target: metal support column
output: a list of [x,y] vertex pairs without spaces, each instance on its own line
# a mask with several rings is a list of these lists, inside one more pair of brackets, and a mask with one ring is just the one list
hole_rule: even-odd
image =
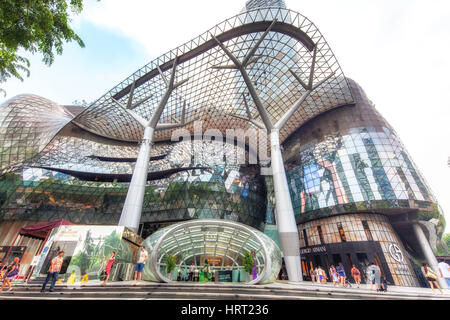
[[145,191],[145,187],[147,182],[148,170],[150,158],[151,145],[153,138],[154,129],[148,126],[146,126],[143,139],[135,166],[131,182],[130,183],[126,199],[122,211],[121,217],[118,225],[127,227],[136,232],[138,231],[141,215]]
[[302,282],[302,278],[299,237],[289,190],[283,161],[279,139],[279,131],[275,129],[270,133],[271,145],[271,161],[273,177],[275,199],[276,201],[276,223],[283,252],[287,272],[290,281],[297,282]]
[[[438,264],[437,260],[427,239],[419,223],[414,223],[413,226],[414,231],[417,238],[422,251],[429,266],[439,275]],[[441,288],[444,289],[448,289],[447,283],[446,283],[445,279],[438,277],[438,282]]]
[[161,70],[160,72],[161,76],[166,84],[166,91],[150,120],[148,121],[130,109],[131,107],[135,108],[138,104],[132,105],[132,97],[134,89],[134,84],[130,91],[130,96],[127,107],[124,106],[118,101],[113,98],[112,100],[120,107],[145,128],[142,142],[128,191],[118,226],[124,226],[136,232],[138,231],[140,221],[142,212],[143,201],[145,193],[145,189],[147,181],[151,147],[153,140],[153,135],[155,131],[160,130],[174,129],[185,125],[185,109],[183,109],[182,118],[179,123],[171,124],[159,124],[159,120],[166,105],[173,91],[180,86],[186,83],[188,78],[175,84],[175,76],[178,58],[175,57],[170,80],[168,82]]
[[[271,153],[276,205],[277,227],[282,247],[287,272],[290,281],[297,282],[303,281],[302,276],[299,237],[293,209],[290,196],[281,150],[279,139],[279,127],[274,126],[267,111],[262,102],[246,70],[251,58],[255,53],[257,49],[277,21],[274,21],[241,62],[228,50],[222,42],[212,35],[213,38],[219,45],[234,64],[230,66],[223,66],[213,67],[216,69],[238,69],[240,72],[262,120],[262,124],[256,123],[253,124],[259,127],[263,124],[271,137]],[[253,123],[252,119],[249,114],[249,121]],[[311,93],[309,91],[302,101]],[[280,123],[284,124],[285,120]]]

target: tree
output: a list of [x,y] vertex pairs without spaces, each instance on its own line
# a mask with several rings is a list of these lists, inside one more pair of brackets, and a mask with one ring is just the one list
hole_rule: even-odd
[[443,241],[445,242],[448,248],[450,248],[450,234],[445,234],[443,237]]
[[[55,54],[61,55],[63,51],[63,46],[65,42],[76,41],[81,48],[85,46],[83,41],[74,31],[69,24],[71,21],[69,17],[70,13],[79,14],[83,8],[83,0],[0,0],[0,83],[5,82],[8,78],[13,77],[17,78],[23,81],[22,72],[29,76],[30,61],[17,53],[21,49],[32,54],[39,52],[43,54],[43,60],[45,64],[49,66],[54,62]],[[5,92],[0,88],[3,93]]]

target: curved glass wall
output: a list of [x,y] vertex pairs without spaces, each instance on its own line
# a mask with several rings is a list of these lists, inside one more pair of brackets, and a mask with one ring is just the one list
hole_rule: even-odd
[[7,101],[0,106],[0,174],[4,174],[23,164],[27,160],[40,153],[51,140],[73,117],[62,107],[47,99],[33,95],[20,95]]
[[[74,223],[93,224],[116,224],[119,220],[129,183],[125,181],[131,177],[137,149],[135,144],[109,141],[93,136],[70,124],[58,134],[41,153],[30,160],[21,168],[0,177],[0,207],[4,218],[25,220],[42,221],[65,219]],[[264,223],[266,206],[264,180],[259,174],[259,166],[238,165],[228,160],[236,147],[225,143],[222,154],[209,151],[214,142],[193,143],[195,149],[191,148],[191,144],[185,141],[174,143],[159,143],[155,145],[149,169],[149,178],[146,189],[141,223],[154,223],[198,219],[222,219],[236,221],[258,228]],[[196,157],[197,154],[210,156]]]
[[[248,277],[245,282],[252,284],[261,284],[274,282],[281,268],[281,252],[277,245],[269,237],[257,230],[239,223],[220,220],[195,220],[174,225],[161,229],[145,240],[144,244],[150,254],[149,263],[146,264],[144,271],[144,279],[151,281],[170,282],[176,280],[178,273],[185,275],[192,264],[199,270],[207,261],[212,273],[224,271],[238,272],[243,269],[243,260],[245,252],[254,253],[254,259],[253,274]],[[173,273],[166,274],[166,260],[169,255],[175,256],[177,266]]]
[[299,223],[336,214],[372,210],[381,212],[385,210],[418,209],[420,217],[427,220],[434,218],[441,220],[440,225],[444,225],[443,217],[429,188],[393,129],[377,111],[360,87],[353,81],[349,80],[357,103],[353,106],[345,106],[325,114],[305,125],[294,134],[285,145],[286,170],[293,206]]

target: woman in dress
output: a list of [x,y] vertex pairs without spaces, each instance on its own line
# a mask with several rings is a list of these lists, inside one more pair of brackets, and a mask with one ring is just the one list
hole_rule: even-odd
[[361,281],[361,274],[358,268],[357,269],[355,265],[353,265],[351,271],[352,276],[354,280],[357,285],[358,289],[360,287]]
[[424,263],[422,265],[422,271],[430,285],[431,289],[432,289],[433,293],[435,293],[434,286],[436,286],[443,295],[443,292],[440,287],[437,280],[438,278],[438,274],[430,268],[428,264]]
[[113,251],[111,254],[110,258],[107,261],[105,269],[106,273],[106,277],[103,283],[101,284],[104,286],[106,285],[110,275],[111,270],[116,258],[116,253]]
[[345,287],[346,279],[346,274],[343,266],[340,262],[337,268],[337,272],[339,276],[340,282],[342,287]]
[[334,286],[339,285],[339,277],[336,270],[334,265],[333,264],[330,268],[330,273],[332,280]]
[[3,283],[0,289],[0,293],[2,291],[6,284],[9,288],[8,291],[12,291],[12,288],[11,283],[12,279],[18,275],[20,268],[20,260],[17,256],[11,263],[11,264],[7,266],[5,277],[3,280]]

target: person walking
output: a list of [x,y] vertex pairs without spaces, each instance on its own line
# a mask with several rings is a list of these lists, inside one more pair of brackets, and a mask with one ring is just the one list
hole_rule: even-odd
[[[381,270],[378,265],[373,262],[371,262],[370,267],[369,265],[368,270],[373,271],[375,284],[376,285],[376,289],[377,293],[380,289],[381,287]],[[372,286],[371,287],[372,289]]]
[[141,246],[141,247],[137,254],[138,254],[138,257],[135,271],[134,280],[134,285],[138,284],[137,283],[137,281],[141,281],[142,272],[144,268],[146,262],[148,258],[148,253],[145,247],[146,246]]
[[441,259],[439,259],[438,267],[441,278],[444,278],[447,284],[448,288],[449,290],[450,288],[450,268],[449,264],[446,263],[445,260]]
[[41,289],[41,292],[45,292],[45,289],[47,284],[50,280],[51,278],[52,282],[49,291],[52,292],[54,291],[54,287],[60,273],[63,261],[64,251],[60,251],[57,256],[52,259],[51,262],[46,279],[45,280]]
[[6,267],[6,272],[4,276],[3,283],[0,289],[0,293],[6,285],[9,287],[8,291],[12,291],[13,290],[11,284],[12,279],[18,275],[20,268],[20,259],[17,257],[15,257],[11,264]]
[[336,270],[339,276],[340,283],[342,287],[345,287],[346,279],[346,274],[343,266],[340,262]]
[[440,287],[437,280],[438,280],[438,276],[436,272],[430,268],[428,264],[424,263],[422,265],[422,271],[426,278],[429,283],[433,293],[435,293],[434,286],[436,286],[443,295],[443,292]]
[[338,274],[334,265],[333,264],[330,268],[330,273],[333,284],[333,286],[339,285],[339,278]]
[[325,284],[327,283],[327,278],[325,270],[320,267],[322,266],[319,266],[318,268],[319,280],[320,278],[320,283]]
[[357,288],[360,288],[361,280],[361,274],[358,268],[357,269],[355,265],[353,265],[351,270],[351,274],[357,286]]
[[189,281],[193,281],[194,273],[195,269],[195,265],[193,261],[190,267],[189,266],[189,270],[188,277]]
[[374,284],[376,287],[377,288],[375,280],[375,271],[371,269],[367,269],[367,277],[370,284],[370,290],[374,290],[373,289]]
[[105,269],[106,275],[106,277],[103,283],[102,282],[102,286],[106,286],[107,283],[109,279],[110,273],[116,258],[116,253],[113,251],[111,254],[110,258],[106,261],[106,265],[104,271]]
[[210,267],[207,261],[205,260],[204,264],[201,270],[200,281],[204,281],[208,282],[211,278],[211,272]]
[[315,272],[314,268],[311,268],[310,271],[310,275],[312,283],[314,283],[316,281]]

